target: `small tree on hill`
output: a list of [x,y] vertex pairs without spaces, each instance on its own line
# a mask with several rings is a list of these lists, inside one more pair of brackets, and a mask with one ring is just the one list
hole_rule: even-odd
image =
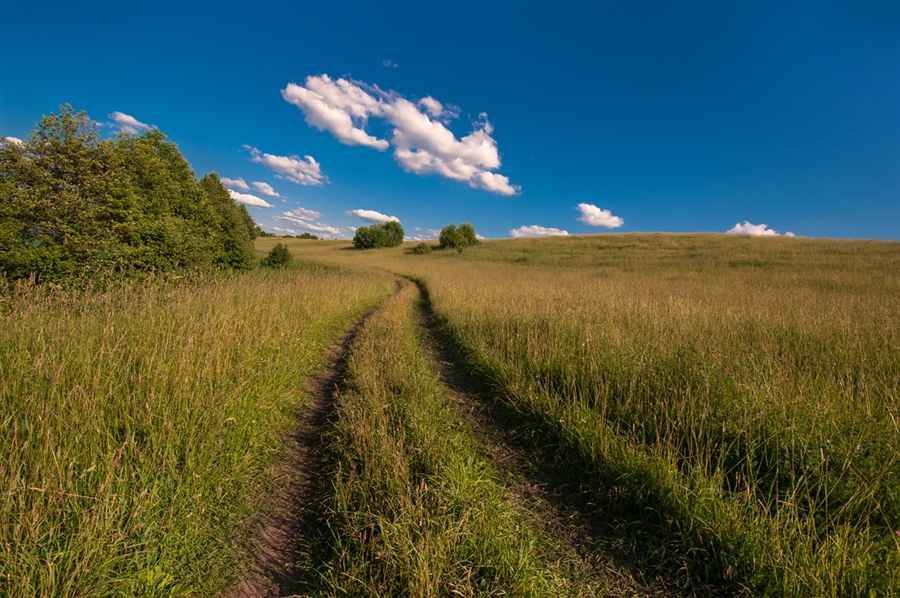
[[440,246],[442,249],[451,248],[460,248],[479,244],[474,227],[469,223],[463,223],[458,226],[452,223],[442,228],[439,237]]
[[354,247],[361,249],[367,249],[383,247],[394,247],[400,245],[403,241],[404,231],[400,223],[396,221],[390,221],[376,223],[370,226],[362,226],[358,228],[354,237],[353,242]]
[[266,258],[262,262],[262,266],[270,268],[282,268],[287,266],[292,261],[292,257],[286,245],[282,243],[277,243],[270,251]]

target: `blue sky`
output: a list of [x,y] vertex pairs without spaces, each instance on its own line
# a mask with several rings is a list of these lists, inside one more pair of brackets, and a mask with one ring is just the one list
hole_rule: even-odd
[[213,170],[228,180],[238,200],[272,205],[250,209],[263,227],[335,237],[352,236],[353,227],[391,216],[400,219],[409,237],[427,237],[447,223],[469,221],[488,239],[563,231],[573,234],[644,231],[777,233],[819,237],[900,239],[900,2],[585,2],[563,3],[519,2],[330,2],[12,2],[0,1],[0,136],[23,139],[39,118],[67,102],[102,124],[104,136],[126,127],[156,126],[176,143],[199,175]]

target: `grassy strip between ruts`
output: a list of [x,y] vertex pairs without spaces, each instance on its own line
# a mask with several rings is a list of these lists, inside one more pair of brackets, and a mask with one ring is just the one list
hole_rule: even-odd
[[393,290],[393,278],[379,272],[346,274],[332,269],[307,269],[196,280],[184,285],[144,283],[131,290],[71,292],[23,288],[5,300],[0,321],[0,539],[0,594],[8,596],[129,596],[215,595],[229,586],[244,565],[254,537],[253,522],[264,514],[267,483],[288,427],[305,404],[304,378],[316,372],[326,348],[347,326]]
[[326,500],[331,554],[323,569],[324,591],[329,594],[363,596],[446,596],[503,595],[524,596],[573,595],[596,596],[605,593],[572,553],[550,543],[523,507],[517,505],[481,453],[469,427],[463,422],[447,389],[442,386],[433,363],[420,344],[415,311],[417,288],[404,280],[403,288],[367,320],[352,345],[348,366],[347,386],[338,396],[334,425],[327,445],[334,493]]

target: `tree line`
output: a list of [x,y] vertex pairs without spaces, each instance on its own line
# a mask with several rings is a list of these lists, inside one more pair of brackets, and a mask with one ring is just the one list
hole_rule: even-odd
[[10,280],[32,277],[37,281],[59,281],[78,277],[131,276],[150,271],[163,272],[217,268],[242,270],[253,266],[252,242],[260,231],[244,205],[234,203],[215,172],[196,180],[194,171],[173,142],[155,128],[140,135],[121,133],[113,139],[100,139],[97,126],[84,111],[75,113],[69,104],[61,107],[59,114],[45,115],[23,142],[0,141],[0,273]]

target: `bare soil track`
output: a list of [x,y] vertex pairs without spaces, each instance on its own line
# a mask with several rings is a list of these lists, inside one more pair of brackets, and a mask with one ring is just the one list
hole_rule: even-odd
[[317,525],[316,516],[317,481],[322,467],[321,446],[329,415],[333,412],[335,395],[345,376],[347,357],[354,337],[367,316],[363,316],[338,338],[327,351],[326,365],[319,375],[306,379],[308,392],[313,401],[306,411],[300,415],[292,436],[286,444],[286,458],[276,481],[277,494],[274,508],[263,523],[254,562],[247,574],[224,598],[266,598],[284,596],[301,596],[294,593],[300,588],[308,588],[317,586],[316,576],[306,562],[311,551]]

